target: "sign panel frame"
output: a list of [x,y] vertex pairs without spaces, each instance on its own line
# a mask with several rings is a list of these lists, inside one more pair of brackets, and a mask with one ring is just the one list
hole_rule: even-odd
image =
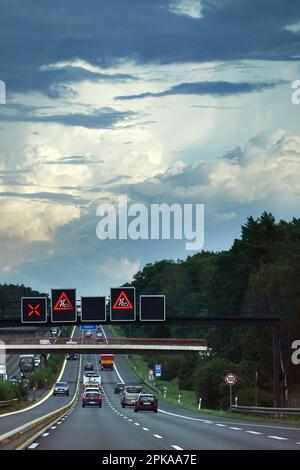
[[[25,296],[21,298],[21,323],[24,324],[43,324],[47,323],[47,308],[48,304],[47,301],[47,297],[35,297]],[[43,301],[44,305],[44,312],[43,310],[44,316],[44,320],[34,320],[30,321],[24,320],[24,301],[27,300],[31,300],[31,302],[39,301],[40,305]]]
[[[114,287],[110,289],[110,321],[113,322],[135,322],[136,320],[136,292],[135,287]],[[127,319],[129,318],[119,319],[113,319],[113,314],[114,304],[118,301],[121,296],[121,295],[123,291],[125,295],[127,298],[126,291],[130,290],[133,291],[133,318]],[[132,310],[132,308],[124,307],[115,307],[115,309],[119,311],[122,310],[126,312],[126,310]],[[120,291],[120,293],[116,295],[116,299],[115,297],[113,300],[112,291]],[[128,299],[130,303],[131,303],[131,299]]]
[[[90,323],[95,324],[95,322],[99,322],[103,323],[107,321],[106,299],[106,297],[104,296],[81,296],[81,322],[84,323]],[[84,318],[83,313],[83,299],[102,299],[100,300],[104,302],[104,319],[97,318],[91,319]]]
[[[51,291],[51,322],[54,323],[71,323],[73,324],[77,322],[77,314],[76,293],[76,288],[52,288]],[[54,313],[55,307],[64,293],[68,292],[69,291],[74,291],[74,305],[72,310],[74,313],[74,315],[71,320],[60,320],[62,319],[57,320],[53,319],[53,315]],[[59,295],[57,300],[55,299],[56,303],[54,305],[53,298],[53,292],[56,292],[54,291],[58,291],[62,293]],[[69,311],[72,309],[67,308],[63,310],[71,312]],[[71,302],[69,299],[68,300]]]
[[[145,294],[141,294],[139,298],[139,319],[141,322],[145,322],[149,321],[154,322],[165,322],[166,320],[166,296],[162,294],[154,295]],[[144,298],[162,298],[164,303],[164,310],[163,319],[143,319],[142,316],[142,299]]]

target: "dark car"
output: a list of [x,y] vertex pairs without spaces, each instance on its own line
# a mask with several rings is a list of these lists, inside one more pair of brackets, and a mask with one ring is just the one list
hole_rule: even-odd
[[83,408],[87,406],[97,406],[101,408],[102,406],[102,397],[100,391],[96,390],[92,390],[94,391],[88,391],[83,393],[82,396],[82,406]]
[[76,353],[67,353],[66,355],[66,359],[69,360],[77,360],[78,358],[78,354]]
[[134,411],[136,412],[141,411],[151,411],[157,413],[158,409],[158,400],[154,395],[148,394],[140,394],[138,398],[135,403]]
[[94,369],[93,363],[89,362],[87,362],[84,366],[84,370],[87,371],[93,371]]
[[69,396],[69,384],[66,382],[57,382],[54,387],[53,395],[65,395]]
[[115,385],[114,392],[115,394],[119,394],[119,393],[123,392],[124,388],[125,388],[125,384],[123,383],[118,383]]

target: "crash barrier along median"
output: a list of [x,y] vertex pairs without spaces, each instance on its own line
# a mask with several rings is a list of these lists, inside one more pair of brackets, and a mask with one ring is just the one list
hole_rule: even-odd
[[19,399],[17,398],[14,399],[5,401],[0,401],[0,408],[9,406],[19,403]]

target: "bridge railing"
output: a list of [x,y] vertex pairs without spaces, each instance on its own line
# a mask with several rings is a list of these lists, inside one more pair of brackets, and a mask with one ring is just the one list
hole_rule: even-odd
[[[59,337],[54,339],[56,345],[75,344],[85,344],[89,345],[102,343],[112,345],[173,345],[203,346],[207,346],[207,341],[202,339],[189,339],[179,338],[181,339],[173,338],[109,338],[105,339],[89,338],[76,338],[71,341],[67,338],[61,338]],[[21,337],[1,337],[1,340],[6,344],[17,345],[28,344],[26,345],[35,344],[47,344],[44,339],[32,337],[31,338]],[[54,341],[49,340],[49,344],[54,343]]]

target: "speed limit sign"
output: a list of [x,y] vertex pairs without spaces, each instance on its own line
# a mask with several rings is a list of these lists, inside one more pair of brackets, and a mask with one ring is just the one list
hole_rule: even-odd
[[236,384],[237,380],[237,376],[233,373],[229,372],[231,373],[227,373],[225,377],[225,382],[226,384],[231,386]]

